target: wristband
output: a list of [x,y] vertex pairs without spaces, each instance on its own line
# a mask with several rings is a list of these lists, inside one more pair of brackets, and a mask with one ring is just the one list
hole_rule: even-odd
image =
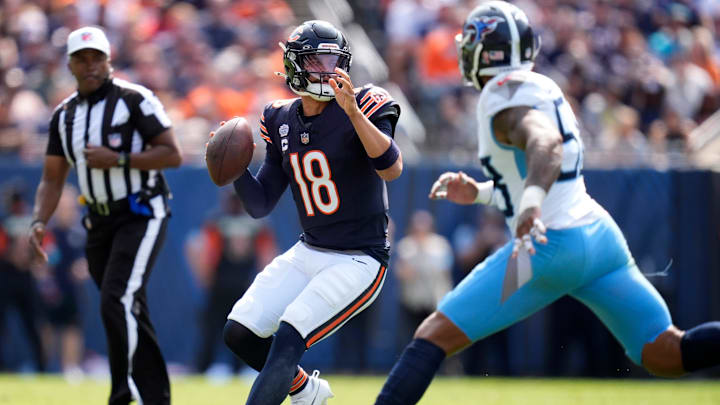
[[130,161],[130,155],[127,153],[123,151],[124,152],[120,152],[118,157],[117,164],[120,167],[129,167]]
[[35,219],[31,222],[30,227],[30,229],[32,229],[38,224],[42,224],[44,228],[45,224],[46,226],[45,221],[39,219]]
[[482,204],[486,205],[490,203],[492,199],[493,193],[494,185],[493,181],[486,181],[481,183],[476,183],[477,192],[475,200],[474,199],[473,204]]
[[528,208],[532,207],[536,207],[540,208],[547,194],[547,193],[542,187],[535,185],[530,185],[525,188],[521,197],[518,210],[518,214],[523,212]]
[[375,170],[384,170],[389,168],[396,162],[400,155],[400,151],[395,142],[391,137],[391,142],[389,148],[381,155],[377,157],[370,159]]

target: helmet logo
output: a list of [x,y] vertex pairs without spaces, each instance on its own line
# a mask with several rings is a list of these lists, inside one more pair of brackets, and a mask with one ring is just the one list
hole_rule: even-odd
[[497,16],[482,16],[478,18],[477,28],[479,36],[481,41],[485,39],[485,36],[495,31],[499,22],[505,22],[504,18]]
[[298,39],[299,39],[303,32],[303,28],[304,27],[300,26],[289,36],[288,41],[295,41]]

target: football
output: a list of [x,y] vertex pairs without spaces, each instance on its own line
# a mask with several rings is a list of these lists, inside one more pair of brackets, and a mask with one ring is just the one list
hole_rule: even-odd
[[207,146],[205,158],[208,172],[213,182],[220,187],[232,182],[242,175],[250,163],[254,150],[252,131],[246,119],[242,117],[235,117],[216,129],[214,135],[210,139]]

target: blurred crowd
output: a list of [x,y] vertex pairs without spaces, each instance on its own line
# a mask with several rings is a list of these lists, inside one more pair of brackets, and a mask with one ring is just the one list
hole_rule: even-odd
[[139,83],[153,90],[163,103],[173,121],[176,133],[189,162],[200,162],[207,135],[222,120],[237,114],[259,122],[259,112],[269,100],[291,96],[282,79],[275,77],[273,72],[282,70],[282,54],[277,42],[285,39],[287,31],[295,22],[293,12],[284,0],[212,0],[189,2],[153,0],[5,0],[0,7],[0,149],[0,159],[15,158],[34,163],[44,153],[49,116],[56,105],[75,90],[75,83],[66,66],[65,41],[70,31],[85,25],[99,25],[105,28],[112,46],[112,62],[115,76]]
[[[114,75],[145,85],[158,95],[172,118],[188,162],[200,164],[207,133],[228,117],[241,114],[256,123],[263,105],[270,100],[293,96],[274,72],[283,70],[279,43],[298,20],[285,0],[5,0],[0,7],[0,158],[36,162],[44,152],[48,119],[55,105],[74,91],[75,83],[66,67],[65,40],[71,30],[92,23],[106,28],[112,47]],[[694,128],[720,107],[720,64],[718,60],[720,17],[720,3],[714,0],[517,0],[541,34],[543,44],[535,69],[555,79],[567,94],[582,124],[589,166],[649,166],[661,168],[686,165],[688,140]],[[461,87],[453,38],[477,0],[351,0],[356,20],[366,29],[388,64],[391,80],[400,86],[427,128],[427,138],[420,150],[439,159],[469,162],[474,158],[475,130],[475,90]]]
[[[516,0],[515,4],[527,12],[530,21],[541,36],[542,46],[535,70],[553,78],[564,91],[581,123],[587,153],[586,166],[605,167],[648,166],[662,168],[687,165],[688,142],[694,128],[720,107],[720,36],[720,2],[711,0]],[[467,146],[476,144],[475,105],[476,90],[461,87],[453,35],[461,30],[465,16],[478,2],[474,0],[376,0],[352,1],[362,21],[380,21],[368,26],[369,34],[380,46],[390,69],[391,80],[400,85],[425,122],[428,132],[425,152],[447,154],[449,149],[456,160],[472,159],[475,151]]]

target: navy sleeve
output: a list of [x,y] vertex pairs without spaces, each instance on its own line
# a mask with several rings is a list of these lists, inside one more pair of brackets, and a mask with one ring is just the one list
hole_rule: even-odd
[[47,147],[46,151],[46,155],[64,156],[64,150],[63,150],[59,133],[59,121],[60,109],[56,110],[51,119],[49,126],[49,134]]
[[394,138],[394,126],[390,117],[388,116],[380,119],[376,121],[373,121],[373,124],[383,133],[389,137]]
[[256,176],[253,176],[248,170],[239,178],[233,184],[236,192],[241,199],[249,215],[254,218],[258,218],[263,217],[269,214],[278,202],[289,182],[289,180],[282,168],[277,162],[272,154],[268,153]]

